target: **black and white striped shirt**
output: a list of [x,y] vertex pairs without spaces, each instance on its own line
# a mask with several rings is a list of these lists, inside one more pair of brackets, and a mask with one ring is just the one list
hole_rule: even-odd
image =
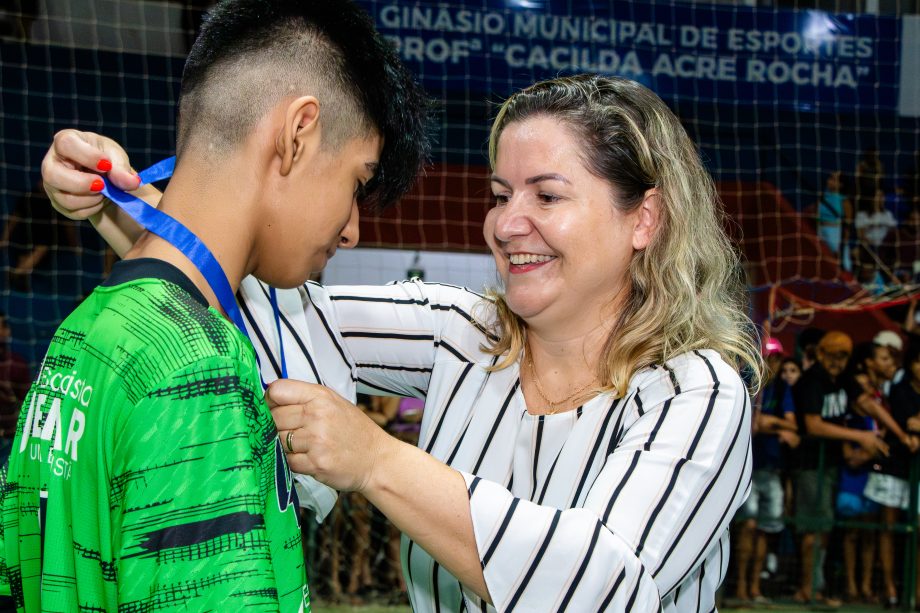
[[[497,360],[481,350],[494,309],[475,292],[443,284],[406,282],[387,286],[308,286],[278,293],[289,377],[324,383],[350,399],[356,391],[417,396],[426,400],[419,446],[465,475],[477,546],[494,608],[466,589],[415,543],[403,537],[402,562],[413,609],[419,612],[498,611],[711,611],[728,563],[728,524],[748,493],[751,472],[749,396],[737,372],[711,350],[695,351],[635,374],[623,399],[602,393],[574,411],[537,417],[527,412],[516,365],[491,373],[485,370]],[[278,376],[276,326],[265,288],[250,277],[241,290],[244,315],[249,321],[266,381]],[[312,501],[323,506],[322,488],[312,488]]]

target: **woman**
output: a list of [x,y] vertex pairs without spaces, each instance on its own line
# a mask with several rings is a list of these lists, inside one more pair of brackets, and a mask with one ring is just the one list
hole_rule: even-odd
[[[317,382],[341,377],[337,390],[352,393],[354,386],[426,399],[418,449],[389,436],[334,391],[296,381],[276,381],[267,392],[291,466],[341,490],[359,490],[403,531],[403,566],[415,611],[485,610],[489,601],[498,610],[711,610],[728,564],[728,523],[750,488],[750,401],[738,370],[746,367],[759,385],[759,344],[746,317],[740,265],[723,231],[721,209],[711,180],[677,118],[650,90],[627,80],[586,75],[542,82],[512,96],[500,109],[489,140],[495,206],[488,214],[484,230],[504,287],[487,298],[457,287],[413,281],[384,287],[308,287],[279,296],[287,330],[299,337],[288,343],[289,372],[308,372],[304,364],[317,365]],[[100,151],[78,158],[53,148],[45,162],[45,178],[54,199],[87,197],[88,175],[61,167],[60,156],[92,169]],[[244,305],[261,332],[253,337],[268,371],[275,329],[263,287],[244,283]],[[83,211],[98,208],[98,200],[83,199]]]

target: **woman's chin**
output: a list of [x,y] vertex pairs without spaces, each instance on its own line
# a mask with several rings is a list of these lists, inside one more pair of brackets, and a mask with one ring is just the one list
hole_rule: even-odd
[[512,295],[506,295],[505,300],[510,310],[519,317],[526,320],[536,317],[545,310],[548,305],[546,300],[536,300],[532,297],[522,298],[516,298]]

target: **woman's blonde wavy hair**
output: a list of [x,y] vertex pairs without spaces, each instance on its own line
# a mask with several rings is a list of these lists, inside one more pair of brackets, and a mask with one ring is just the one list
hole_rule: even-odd
[[[657,188],[659,195],[659,221],[656,233],[647,248],[634,253],[630,267],[631,286],[618,320],[605,344],[597,375],[607,389],[622,397],[635,371],[696,349],[712,349],[746,375],[752,393],[759,389],[763,367],[756,330],[746,313],[745,281],[739,255],[726,234],[724,212],[712,179],[701,163],[697,150],[675,115],[652,91],[633,81],[589,74],[545,80],[516,93],[503,103],[493,124],[489,144],[490,165],[494,168],[500,136],[507,125],[535,116],[551,116],[566,124],[583,145],[583,163],[592,173],[612,184],[616,197],[613,205],[625,213],[640,206],[648,189]],[[505,356],[494,368],[505,368],[520,358],[526,342],[526,322],[510,310],[500,290],[487,293],[497,309],[497,319],[492,331],[496,339],[483,348],[492,355]]]

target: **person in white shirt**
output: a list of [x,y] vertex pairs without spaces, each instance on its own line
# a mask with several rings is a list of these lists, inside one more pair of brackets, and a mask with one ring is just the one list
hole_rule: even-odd
[[878,190],[873,201],[873,208],[869,210],[859,210],[856,214],[854,223],[859,239],[864,243],[870,246],[876,251],[883,246],[890,232],[897,227],[897,222],[891,211],[884,207],[884,194],[883,190]]
[[858,207],[854,223],[859,246],[856,252],[856,279],[861,283],[875,286],[878,292],[885,284],[888,277],[881,272],[886,268],[884,262],[890,262],[893,247],[887,239],[897,227],[897,222],[892,212],[885,207],[885,196],[882,190],[878,188],[869,208],[865,206]]
[[[291,379],[273,382],[267,393],[291,467],[341,491],[360,491],[403,531],[403,567],[414,611],[625,611],[710,611],[728,566],[728,523],[751,489],[751,401],[739,371],[746,369],[756,390],[762,368],[757,337],[747,316],[742,269],[723,228],[723,212],[712,181],[679,120],[651,90],[625,79],[585,75],[543,81],[509,97],[495,120],[490,141],[491,185],[496,200],[483,228],[501,278],[502,288],[484,296],[450,285],[409,281],[381,287],[309,285],[279,294],[283,340]],[[388,435],[350,402],[355,390],[422,397],[425,404],[418,449]],[[265,287],[250,279],[243,282],[241,300],[267,380],[278,377],[275,322]],[[46,185],[55,199],[53,175],[46,167]]]

